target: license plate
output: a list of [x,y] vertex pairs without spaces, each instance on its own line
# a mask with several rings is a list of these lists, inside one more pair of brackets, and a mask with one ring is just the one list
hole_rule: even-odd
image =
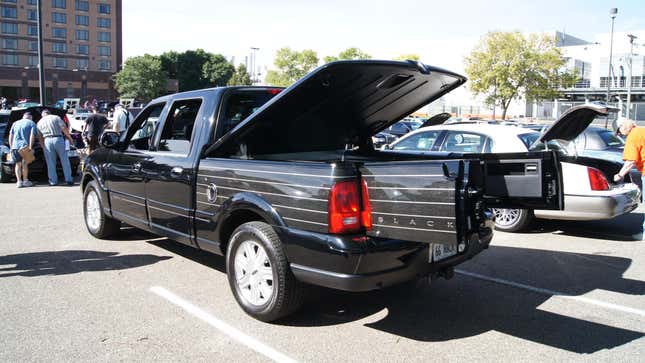
[[453,256],[457,254],[457,244],[430,244],[430,248],[429,259],[430,262],[436,262],[447,258]]

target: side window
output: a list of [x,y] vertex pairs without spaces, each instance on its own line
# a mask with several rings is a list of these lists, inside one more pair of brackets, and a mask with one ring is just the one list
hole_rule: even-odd
[[484,145],[485,137],[481,135],[472,133],[457,131],[450,131],[439,151],[466,153],[471,153],[482,152],[483,147]]
[[575,145],[578,150],[582,150],[585,149],[586,139],[586,135],[583,133],[579,134],[574,140]]
[[246,91],[235,91],[228,95],[225,101],[223,111],[218,122],[215,141],[231,130],[246,118],[252,114],[272,98],[279,93],[279,89],[266,89],[268,90]]
[[494,143],[492,139],[487,137],[486,138],[485,137],[486,141],[484,152],[485,153],[492,153],[493,146]]
[[151,105],[142,111],[135,120],[132,126],[136,128],[136,130],[132,135],[128,143],[128,148],[138,150],[149,150],[151,139],[158,123],[160,115],[165,106],[164,102],[159,104]]
[[202,99],[192,99],[188,100],[180,100],[174,102],[168,114],[164,123],[157,151],[188,155],[190,148],[193,132],[194,125],[202,103]]
[[408,151],[430,151],[433,145],[439,134],[439,131],[429,131],[425,132],[422,132],[412,135],[393,146],[393,150]]

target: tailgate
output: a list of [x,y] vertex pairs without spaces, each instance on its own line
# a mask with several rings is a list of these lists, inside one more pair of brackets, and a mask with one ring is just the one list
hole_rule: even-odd
[[366,163],[359,169],[368,186],[372,212],[373,229],[368,232],[369,236],[419,242],[446,244],[453,244],[459,241],[462,231],[464,219],[458,209],[459,203],[457,191],[462,187],[464,179],[464,163],[458,159],[447,161],[405,161],[373,163]]

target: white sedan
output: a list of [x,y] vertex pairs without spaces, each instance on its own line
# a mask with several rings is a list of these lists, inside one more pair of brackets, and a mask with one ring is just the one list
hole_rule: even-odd
[[562,142],[572,140],[589,125],[595,115],[591,112],[597,106],[586,106],[569,110],[543,134],[523,127],[480,123],[468,123],[422,127],[408,134],[383,149],[397,152],[430,154],[443,153],[509,153],[548,148],[560,151],[564,190],[564,210],[498,209],[494,209],[497,229],[508,231],[519,231],[528,227],[534,217],[547,219],[582,220],[608,219],[634,210],[638,205],[640,198],[639,188],[634,183],[628,182],[613,183],[612,177],[620,168],[620,163],[594,158],[573,155],[564,148]]

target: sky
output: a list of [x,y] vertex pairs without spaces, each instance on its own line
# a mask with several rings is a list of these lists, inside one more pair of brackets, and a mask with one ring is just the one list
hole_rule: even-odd
[[598,34],[609,32],[611,23],[609,9],[613,7],[619,8],[614,31],[645,30],[645,0],[604,1],[592,0],[583,1],[543,0],[539,1],[501,0],[477,1],[443,0],[355,1],[322,0],[316,1],[274,0],[270,1],[254,0],[123,0],[123,44],[124,58],[146,54],[159,54],[171,50],[181,51],[199,48],[234,59],[236,64],[242,63],[253,47],[258,47],[256,63],[265,74],[264,66],[271,68],[276,49],[289,47],[295,50],[310,49],[316,51],[320,59],[327,55],[334,55],[349,47],[357,47],[378,59],[390,59],[401,54],[418,53],[424,63],[445,68],[463,73],[463,59],[486,32],[496,30],[530,32],[552,32],[559,29],[582,39],[593,40]]

